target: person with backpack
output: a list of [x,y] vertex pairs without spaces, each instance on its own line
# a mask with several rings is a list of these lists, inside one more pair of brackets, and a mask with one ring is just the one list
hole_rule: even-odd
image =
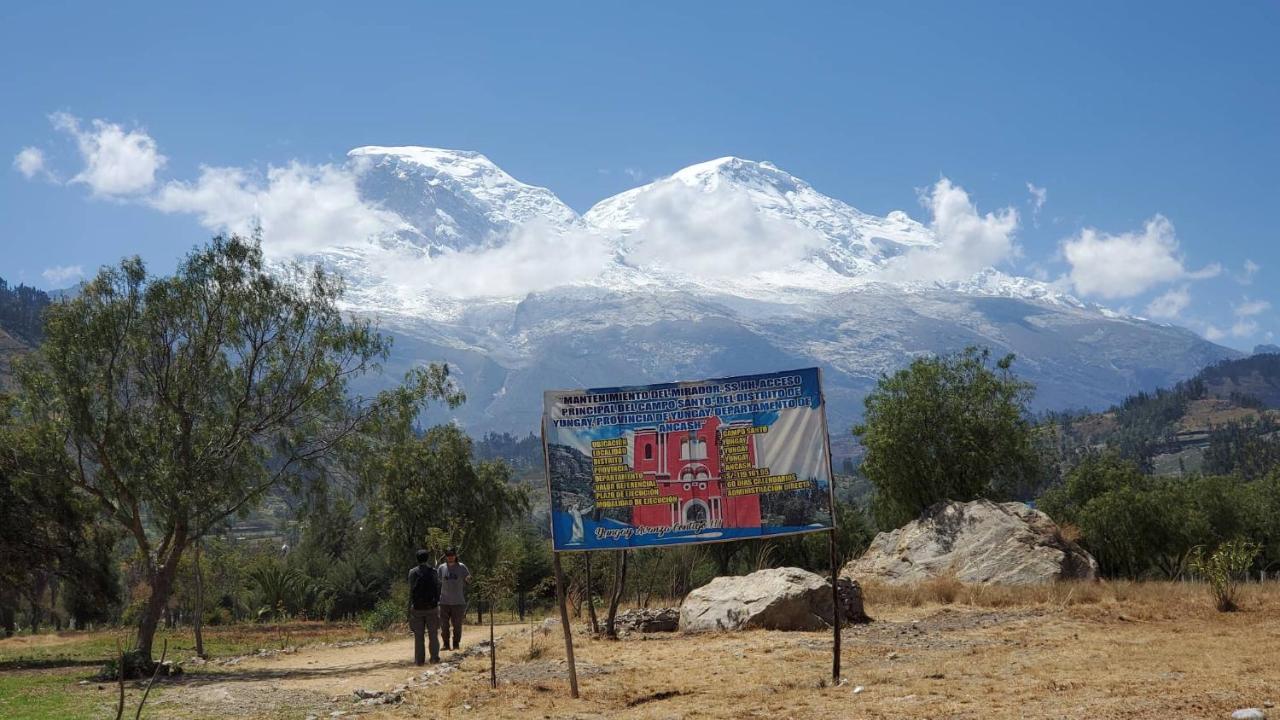
[[[437,571],[441,585],[440,602],[441,635],[444,649],[460,650],[462,624],[466,607],[466,588],[470,581],[470,572],[466,565],[459,562],[456,548],[450,547],[445,554],[445,562],[439,565]],[[450,643],[450,628],[452,624],[452,647]]]
[[418,564],[410,570],[408,575],[410,604],[409,613],[409,623],[414,635],[415,664],[421,666],[425,660],[424,633],[429,635],[430,655],[430,663],[440,663],[437,633],[439,624],[440,585],[437,573],[431,566],[431,556],[427,550],[417,550],[416,557]]

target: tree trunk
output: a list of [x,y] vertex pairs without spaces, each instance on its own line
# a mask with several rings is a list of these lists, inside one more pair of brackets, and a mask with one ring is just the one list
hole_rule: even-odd
[[623,595],[626,580],[628,557],[627,550],[623,549],[616,557],[613,592],[612,592],[606,624],[606,633],[608,637],[617,639],[615,622],[618,608]]
[[176,541],[170,552],[170,556],[165,563],[159,566],[150,578],[151,593],[145,604],[139,620],[137,642],[137,651],[142,657],[148,669],[152,663],[152,648],[155,634],[173,589],[173,585],[183,548],[180,542]]
[[586,579],[586,600],[591,630],[594,636],[599,634],[599,623],[594,603],[591,568],[591,553],[586,553],[585,561]]
[[195,568],[195,614],[193,622],[194,630],[195,650],[197,657],[206,658],[203,643],[202,627],[204,606],[203,584],[201,562],[201,542],[197,541],[195,548],[194,564]]

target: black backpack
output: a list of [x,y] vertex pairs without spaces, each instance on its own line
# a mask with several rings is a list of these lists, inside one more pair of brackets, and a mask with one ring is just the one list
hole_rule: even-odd
[[435,570],[427,566],[420,565],[411,573],[410,592],[410,604],[412,609],[421,610],[431,609],[437,607],[440,592]]

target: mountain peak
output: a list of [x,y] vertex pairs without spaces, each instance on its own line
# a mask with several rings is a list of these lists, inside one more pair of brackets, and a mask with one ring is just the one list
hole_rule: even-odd
[[579,216],[548,189],[518,181],[480,152],[416,146],[362,146],[348,152],[358,169],[361,193],[402,217],[418,231],[407,241],[437,249],[444,248],[460,249],[484,244],[501,238],[517,227],[535,220],[562,227],[578,224]]

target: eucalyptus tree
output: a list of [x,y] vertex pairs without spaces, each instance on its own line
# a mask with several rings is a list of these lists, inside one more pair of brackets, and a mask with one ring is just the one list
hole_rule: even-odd
[[29,406],[38,407],[63,435],[74,487],[93,501],[103,516],[123,528],[136,545],[149,595],[137,622],[137,649],[149,662],[154,634],[186,549],[226,520],[253,507],[272,488],[314,474],[337,456],[339,449],[388,409],[420,408],[431,399],[455,405],[462,400],[443,365],[415,369],[400,387],[371,398],[349,395],[350,381],[378,369],[391,343],[366,320],[352,318],[340,309],[343,280],[318,268],[266,266],[259,238],[218,237],[186,256],[172,276],[151,276],[137,257],[102,270],[75,298],[48,308],[45,340],[36,359],[20,371],[21,392]]

